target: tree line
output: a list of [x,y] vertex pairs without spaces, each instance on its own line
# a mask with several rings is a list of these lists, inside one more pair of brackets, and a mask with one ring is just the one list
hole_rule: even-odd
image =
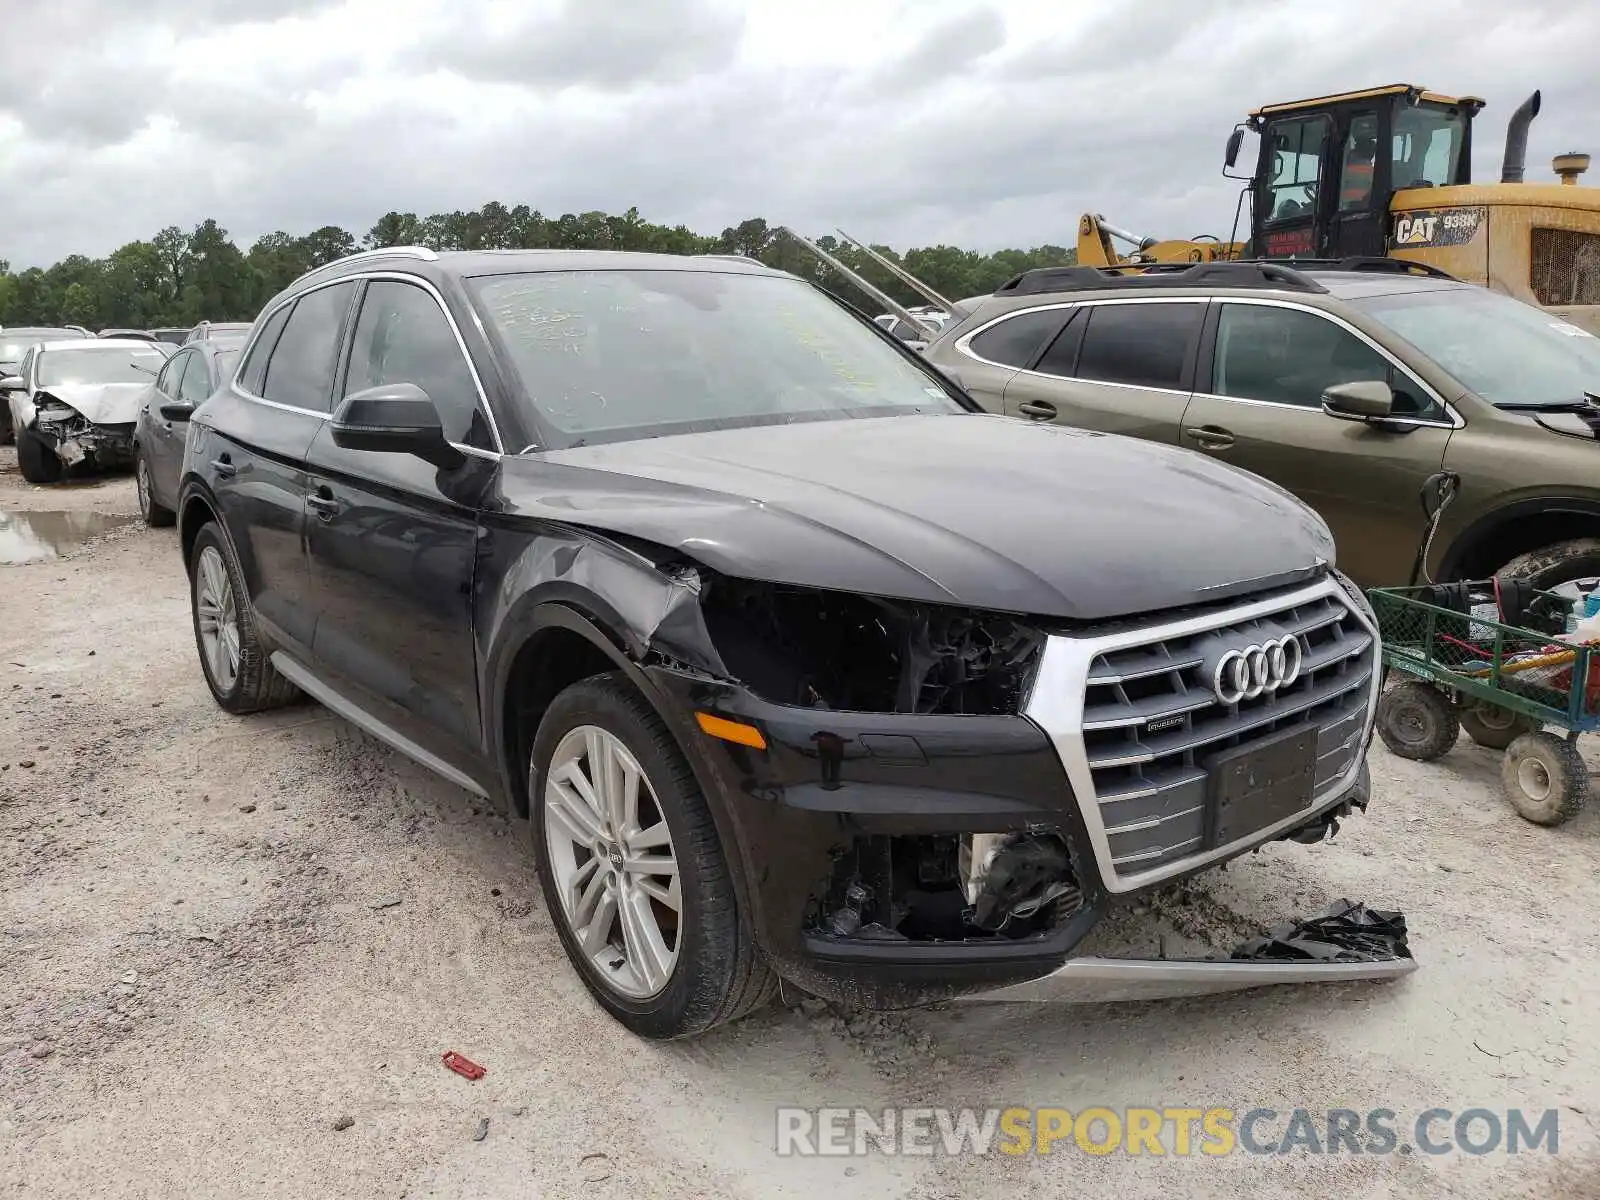
[[[147,240],[132,241],[101,259],[73,254],[46,268],[33,267],[15,272],[0,258],[0,326],[74,324],[96,330],[190,325],[200,320],[252,320],[267,300],[306,271],[356,251],[395,245],[422,245],[437,250],[547,248],[743,254],[810,279],[858,307],[876,313],[882,306],[763,219],[749,219],[711,236],[645,221],[634,207],[619,216],[596,212],[548,217],[524,204],[509,208],[492,201],[476,211],[433,214],[387,212],[361,237],[332,224],[299,236],[280,231],[266,234],[244,251],[214,219],[203,220],[190,232],[171,225]],[[941,245],[898,253],[882,245],[874,247],[950,299],[989,292],[1019,271],[1074,262],[1074,250],[1052,245],[983,253]],[[857,249],[827,235],[816,243],[905,305],[926,302]]]

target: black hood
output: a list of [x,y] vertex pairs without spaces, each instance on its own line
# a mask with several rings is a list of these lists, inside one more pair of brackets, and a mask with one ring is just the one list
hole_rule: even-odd
[[737,429],[630,441],[505,459],[502,503],[505,511],[640,538],[678,551],[725,575],[865,594],[1077,620],[1095,620],[1219,599],[1308,572],[1333,559],[1333,542],[1321,518],[1274,485],[1186,450],[1141,441],[987,415],[888,417]]

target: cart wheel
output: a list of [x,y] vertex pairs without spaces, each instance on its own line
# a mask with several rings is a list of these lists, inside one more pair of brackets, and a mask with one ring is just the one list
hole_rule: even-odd
[[1588,800],[1590,788],[1586,764],[1574,743],[1552,733],[1541,730],[1520,735],[1508,747],[1502,766],[1503,785],[1509,799],[1520,815],[1528,821],[1547,826],[1561,825],[1580,811]]
[[1381,696],[1377,712],[1377,729],[1386,746],[1396,755],[1418,761],[1431,761],[1446,754],[1459,738],[1460,725],[1456,711],[1445,693],[1425,682],[1409,681],[1388,690]]
[[1492,749],[1505,750],[1521,735],[1539,730],[1540,724],[1534,719],[1496,705],[1481,703],[1459,712],[1459,725],[1476,744]]

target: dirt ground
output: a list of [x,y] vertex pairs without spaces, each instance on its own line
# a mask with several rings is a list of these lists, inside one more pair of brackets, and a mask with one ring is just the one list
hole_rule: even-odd
[[[1499,757],[1464,742],[1438,765],[1411,764],[1373,750],[1374,805],[1327,846],[1276,845],[1196,884],[1189,899],[1210,925],[1244,930],[1348,896],[1406,912],[1420,971],[1398,984],[1286,989],[1132,1006],[961,1005],[892,1015],[844,1015],[791,1001],[690,1045],[635,1041],[593,1006],[565,961],[538,893],[523,830],[312,704],[242,720],[218,711],[200,679],[175,533],[127,524],[55,560],[0,567],[0,1191],[28,1196],[422,1197],[908,1197],[1119,1196],[1575,1197],[1600,1195],[1600,1038],[1584,1004],[1600,1001],[1600,804],[1557,831],[1524,824],[1499,797]],[[1393,1109],[1405,1119],[1426,1108],[1560,1109],[1560,1154],[1093,1157],[1068,1148],[1046,1157],[776,1158],[775,1105],[1154,1106]],[[0,534],[16,512],[135,513],[132,480],[117,477],[39,489],[22,483],[11,450],[0,450]],[[439,1055],[454,1048],[489,1069],[475,1084],[444,1070]]]

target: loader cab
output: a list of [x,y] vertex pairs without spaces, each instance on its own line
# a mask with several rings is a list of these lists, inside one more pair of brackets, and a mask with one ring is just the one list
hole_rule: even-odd
[[1410,188],[1443,187],[1470,182],[1471,120],[1484,103],[1479,99],[1441,96],[1407,84],[1264,107],[1250,114],[1245,126],[1260,135],[1257,165],[1251,188],[1253,218],[1249,253],[1256,257],[1340,259],[1355,256],[1386,254],[1391,234],[1389,212],[1393,192]]

